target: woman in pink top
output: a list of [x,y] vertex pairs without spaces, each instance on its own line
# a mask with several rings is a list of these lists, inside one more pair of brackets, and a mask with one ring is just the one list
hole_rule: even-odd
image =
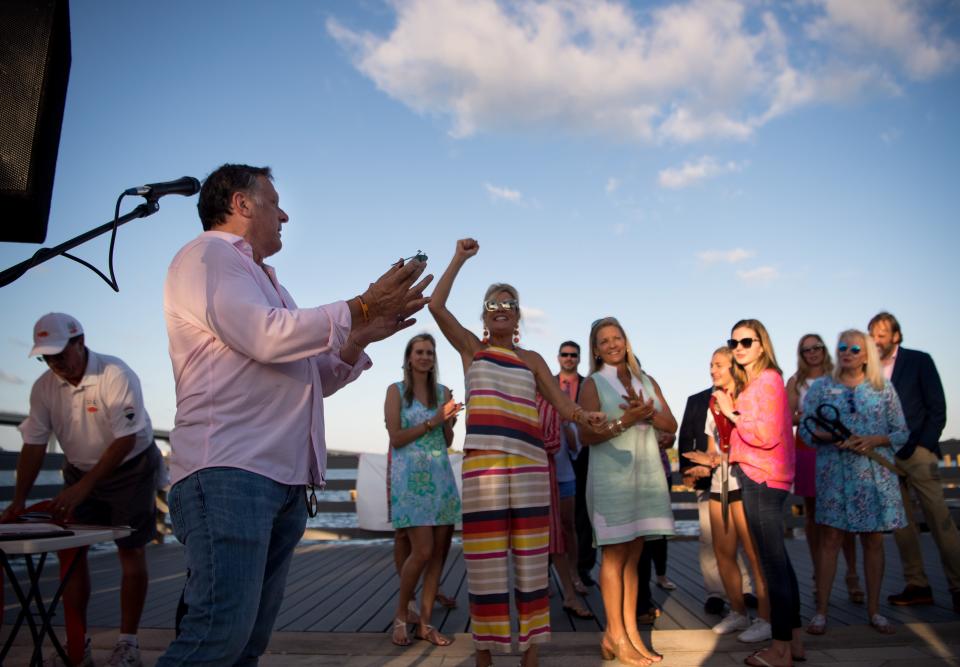
[[734,373],[744,388],[735,400],[723,391],[714,392],[716,404],[724,415],[734,423],[729,458],[741,487],[742,503],[767,584],[771,610],[772,646],[747,658],[747,665],[774,667],[790,666],[804,654],[800,633],[799,592],[796,576],[784,545],[784,507],[793,482],[795,459],[792,419],[781,371],[777,364],[769,335],[760,321],[749,319],[735,323],[728,345],[734,354]]

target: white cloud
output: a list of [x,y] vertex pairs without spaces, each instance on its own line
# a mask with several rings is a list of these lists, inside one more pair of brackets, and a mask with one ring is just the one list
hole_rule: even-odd
[[720,250],[714,249],[702,251],[697,254],[697,258],[701,261],[708,264],[721,263],[737,263],[750,258],[754,257],[756,253],[754,251],[741,248],[735,248],[730,250]]
[[767,283],[779,278],[779,273],[774,267],[768,266],[762,266],[748,270],[737,270],[737,275],[742,281],[750,283]]
[[605,191],[607,194],[611,194],[619,188],[621,183],[619,179],[614,177],[610,177],[607,181],[605,187]]
[[843,101],[867,94],[895,94],[902,89],[898,78],[923,79],[945,72],[958,63],[958,44],[941,31],[930,4],[905,0],[807,0],[799,4],[730,0],[690,0],[634,6],[620,0],[459,0],[395,0],[389,4],[396,14],[393,28],[384,34],[353,30],[336,19],[327,19],[326,30],[349,54],[355,66],[383,92],[417,112],[447,119],[453,137],[465,137],[482,131],[548,129],[641,142],[693,142],[709,139],[745,140],[777,116],[805,106]]
[[531,333],[541,335],[546,334],[549,330],[548,323],[549,319],[545,311],[535,307],[521,306],[521,327]]
[[956,64],[960,58],[959,45],[942,34],[942,24],[930,15],[924,15],[924,10],[930,4],[909,0],[816,0],[823,13],[807,25],[807,33],[812,39],[824,41],[855,55],[878,51],[894,59],[910,78],[920,80],[928,79],[945,71]]
[[15,385],[24,385],[24,380],[18,376],[8,373],[4,371],[0,370],[0,382]]
[[626,223],[618,223],[614,225],[613,232],[615,236],[622,236],[628,231],[629,227]]
[[658,173],[658,182],[661,187],[672,189],[681,189],[705,179],[715,177],[725,173],[736,172],[742,170],[742,164],[731,161],[721,163],[711,156],[703,156],[695,161],[685,163],[681,166],[664,169]]
[[486,183],[484,186],[490,197],[494,200],[502,200],[516,203],[522,199],[522,194],[518,191]]

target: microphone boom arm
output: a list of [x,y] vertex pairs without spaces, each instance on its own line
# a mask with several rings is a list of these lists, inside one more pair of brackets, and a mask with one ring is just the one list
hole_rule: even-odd
[[77,246],[135,219],[144,218],[156,213],[160,208],[156,198],[148,197],[146,202],[140,204],[127,214],[84,233],[52,248],[40,248],[31,258],[0,272],[0,287],[4,287],[18,279],[30,269],[57,256],[66,254],[67,251]]

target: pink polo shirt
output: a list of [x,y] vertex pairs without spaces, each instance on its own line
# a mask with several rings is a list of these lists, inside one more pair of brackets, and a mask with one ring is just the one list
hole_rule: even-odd
[[285,484],[323,483],[326,457],[324,434],[323,399],[358,377],[372,363],[364,353],[353,367],[339,359],[339,351],[351,329],[351,317],[345,301],[313,308],[298,308],[289,293],[280,285],[272,268],[255,264],[249,244],[238,235],[208,230],[182,248],[169,267],[164,290],[164,309],[176,389],[177,407],[174,429],[170,432],[172,484],[203,468],[226,467],[248,470]]
[[754,482],[767,484],[771,487],[789,491],[794,480],[795,466],[795,446],[791,415],[783,380],[780,374],[770,368],[760,373],[736,399],[735,408],[740,414],[731,437],[730,461],[738,463],[745,474]]

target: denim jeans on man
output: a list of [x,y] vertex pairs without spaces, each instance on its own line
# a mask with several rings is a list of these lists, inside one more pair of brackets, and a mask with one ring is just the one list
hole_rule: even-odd
[[750,479],[739,467],[734,466],[741,489],[743,507],[767,585],[771,611],[772,639],[782,641],[791,641],[793,629],[801,627],[799,590],[796,576],[785,547],[784,538],[785,532],[784,509],[789,493],[784,490],[769,487],[766,483],[758,483]]
[[186,564],[191,573],[185,587],[184,597],[188,610],[181,624],[181,632],[157,663],[157,667],[198,666],[256,665],[267,646],[280,605],[293,552],[305,529],[306,515],[303,486],[284,485],[257,474],[234,468],[207,468],[192,474],[177,483],[170,491],[169,504],[175,535],[185,546]]

